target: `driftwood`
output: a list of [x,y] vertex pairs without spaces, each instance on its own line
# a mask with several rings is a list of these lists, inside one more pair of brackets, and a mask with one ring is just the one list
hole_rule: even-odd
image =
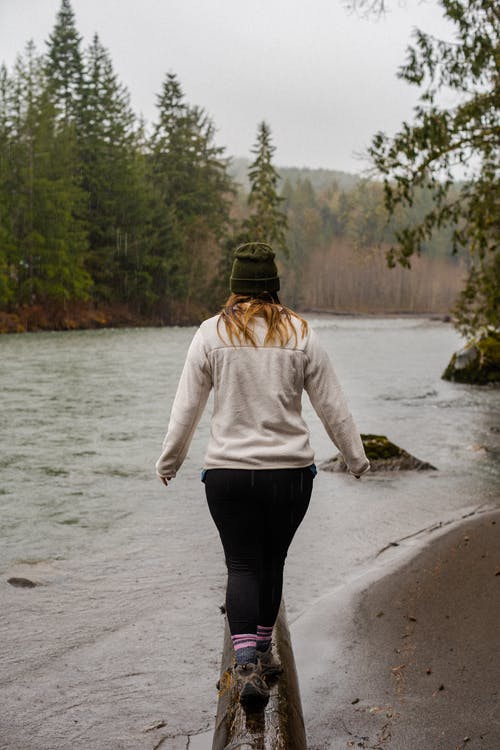
[[273,648],[283,668],[283,673],[271,688],[269,701],[265,709],[258,713],[245,713],[238,700],[238,695],[229,671],[234,661],[234,654],[228,626],[226,622],[222,659],[218,707],[212,750],[306,750],[306,738],[297,676],[284,604],[282,603],[275,629],[275,644]]

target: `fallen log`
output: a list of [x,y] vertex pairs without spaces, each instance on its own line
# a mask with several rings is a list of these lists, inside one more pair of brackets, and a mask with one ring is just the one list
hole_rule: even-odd
[[226,621],[219,687],[219,696],[212,750],[306,750],[306,737],[297,675],[284,603],[282,603],[275,628],[273,649],[283,668],[283,673],[271,687],[269,701],[265,709],[257,713],[245,713],[238,700],[238,696],[230,670],[234,662],[234,653],[228,626]]

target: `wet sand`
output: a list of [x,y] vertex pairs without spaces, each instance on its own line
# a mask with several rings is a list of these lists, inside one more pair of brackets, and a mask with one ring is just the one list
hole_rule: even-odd
[[500,750],[500,512],[480,513],[455,525],[438,537],[430,536],[428,544],[408,561],[383,576],[373,569],[350,584],[324,598],[297,620],[292,629],[299,672],[310,750],[339,750],[346,747],[437,750]]

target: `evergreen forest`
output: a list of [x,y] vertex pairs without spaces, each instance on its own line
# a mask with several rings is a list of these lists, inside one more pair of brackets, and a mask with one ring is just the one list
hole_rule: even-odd
[[249,160],[231,159],[215,140],[215,125],[203,108],[187,101],[177,75],[167,71],[157,98],[156,121],[147,124],[134,113],[126,86],[118,78],[110,55],[97,34],[85,47],[69,0],[63,0],[43,53],[29,42],[11,70],[0,66],[0,331],[30,330],[128,324],[191,324],[216,311],[227,295],[227,277],[232,251],[240,242],[258,239],[271,243],[276,251],[282,277],[283,302],[303,309],[324,309],[342,312],[448,312],[464,283],[468,261],[464,252],[450,256],[451,228],[441,228],[424,241],[410,268],[387,268],[386,252],[405,225],[426,216],[433,199],[425,184],[417,190],[411,205],[402,205],[388,215],[382,181],[326,170],[275,167],[272,129],[256,115],[256,141],[249,145]]

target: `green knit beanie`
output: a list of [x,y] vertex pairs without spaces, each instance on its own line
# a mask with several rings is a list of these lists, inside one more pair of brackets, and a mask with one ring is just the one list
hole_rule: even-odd
[[274,260],[275,254],[269,245],[259,242],[254,242],[241,245],[234,251],[234,260],[230,280],[230,289],[233,294],[253,294],[265,291],[274,292],[280,290],[280,285],[277,268]]

